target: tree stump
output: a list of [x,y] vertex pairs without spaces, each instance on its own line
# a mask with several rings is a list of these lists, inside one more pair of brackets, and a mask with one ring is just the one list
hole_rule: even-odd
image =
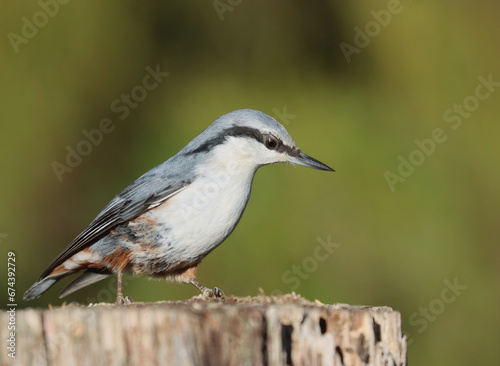
[[[401,314],[387,307],[352,306],[343,304],[325,305],[317,301],[312,303],[294,294],[275,296],[262,296],[243,298],[228,297],[224,302],[196,297],[186,301],[143,303],[118,306],[109,304],[99,304],[87,306],[70,305],[55,309],[28,309],[16,311],[16,359],[9,357],[5,346],[2,347],[0,364],[25,366],[120,365],[138,366],[161,365],[215,365],[259,366],[292,365],[406,365],[406,338],[401,334]],[[7,326],[9,315],[2,311],[0,333],[3,340],[10,338]]]

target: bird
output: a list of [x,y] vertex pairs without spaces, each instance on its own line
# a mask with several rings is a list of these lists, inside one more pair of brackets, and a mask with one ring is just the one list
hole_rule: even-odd
[[262,166],[277,163],[287,163],[327,171],[335,170],[302,152],[284,127],[272,117],[260,111],[249,109],[239,109],[219,117],[175,155],[141,176],[112,199],[97,216],[52,262],[23,296],[24,301],[36,299],[62,278],[77,273],[81,273],[61,291],[60,298],[112,275],[117,274],[117,284],[116,305],[133,302],[132,298],[122,296],[122,274],[140,275],[191,284],[198,288],[204,297],[225,299],[224,291],[217,287],[211,289],[199,283],[196,278],[197,268],[201,261],[227,238],[237,226],[248,202],[255,173]]

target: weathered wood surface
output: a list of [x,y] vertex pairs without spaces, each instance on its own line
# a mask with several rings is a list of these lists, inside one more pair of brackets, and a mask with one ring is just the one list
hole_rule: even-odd
[[[231,365],[269,365],[406,365],[406,338],[402,336],[400,314],[387,307],[364,307],[339,304],[325,305],[318,302],[312,303],[292,294],[277,297],[227,298],[225,302],[209,301],[196,298],[181,302],[142,303],[120,306],[101,304],[90,306],[70,306],[54,309],[25,309],[17,312],[16,359],[7,357],[6,347],[2,347],[0,364],[25,366],[120,365],[140,366],[157,365],[212,365],[216,366]],[[7,338],[8,314],[4,311],[0,316],[2,340]]]

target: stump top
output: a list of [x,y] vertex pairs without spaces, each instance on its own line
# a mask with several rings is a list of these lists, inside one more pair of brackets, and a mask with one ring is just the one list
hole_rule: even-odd
[[239,297],[235,296],[227,296],[224,300],[207,298],[199,295],[186,300],[147,302],[139,302],[123,305],[117,305],[113,303],[93,303],[85,305],[74,302],[68,304],[64,303],[60,306],[56,307],[49,305],[48,309],[36,309],[51,311],[63,309],[97,309],[101,310],[108,309],[120,309],[157,308],[182,308],[203,311],[210,310],[223,309],[229,307],[252,308],[258,308],[267,307],[272,305],[281,306],[285,305],[327,310],[367,311],[372,312],[394,312],[393,308],[386,306],[377,306],[353,305],[341,303],[325,304],[318,300],[311,302],[300,295],[295,293],[288,294],[266,295],[262,293],[256,296]]

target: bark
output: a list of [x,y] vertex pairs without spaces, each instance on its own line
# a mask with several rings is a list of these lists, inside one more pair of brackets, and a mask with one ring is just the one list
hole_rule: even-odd
[[[352,306],[343,304],[325,305],[319,302],[311,303],[296,295],[288,295],[241,298],[229,297],[223,302],[197,297],[187,301],[131,304],[119,306],[102,304],[88,306],[72,305],[54,309],[27,309],[18,311],[16,315],[16,359],[8,358],[6,347],[2,347],[0,365],[70,366],[75,365],[173,365],[239,365],[319,365],[406,365],[406,340],[401,331],[401,318],[399,313],[387,307]],[[0,318],[2,339],[8,339],[7,325],[10,316],[2,311]]]

